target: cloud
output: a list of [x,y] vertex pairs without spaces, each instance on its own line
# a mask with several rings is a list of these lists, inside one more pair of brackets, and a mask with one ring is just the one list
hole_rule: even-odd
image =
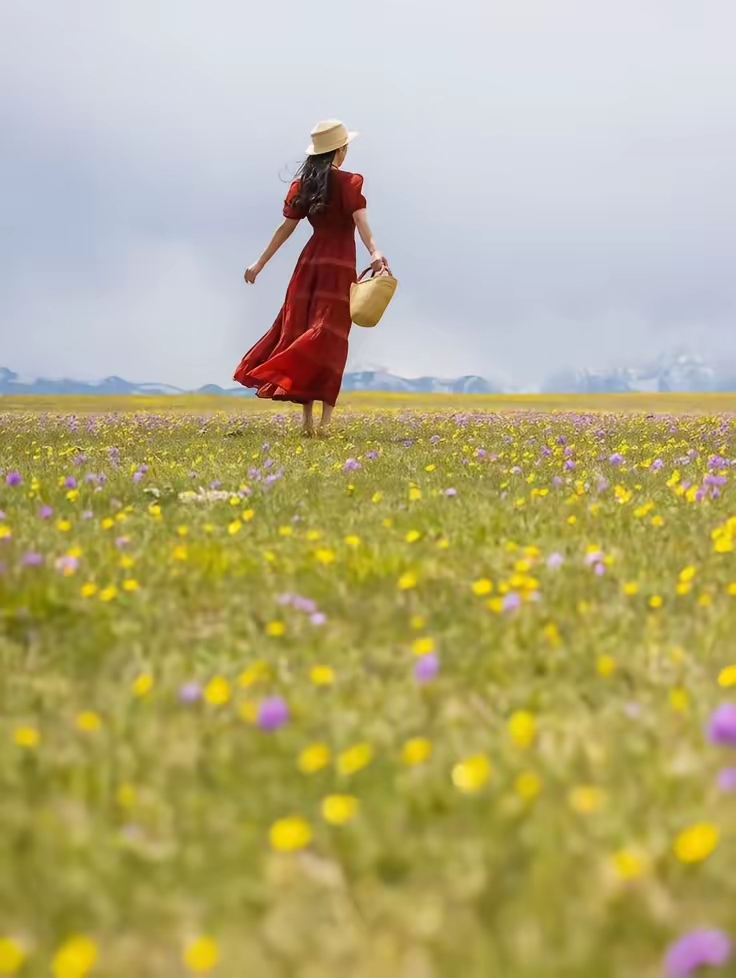
[[242,284],[242,269],[260,252],[279,219],[284,180],[298,162],[314,120],[336,114],[364,132],[348,162],[365,175],[372,225],[401,283],[389,315],[376,331],[355,333],[351,358],[382,363],[406,374],[480,372],[534,381],[563,366],[641,357],[684,343],[718,356],[734,351],[734,199],[736,68],[731,49],[736,12],[725,0],[622,2],[605,6],[574,0],[519,0],[509,3],[378,0],[368,8],[325,0],[254,6],[227,0],[128,0],[122,5],[83,0],[5,0],[0,16],[0,126],[8,138],[0,163],[3,198],[0,244],[0,360],[25,371],[96,376],[113,373],[186,385],[227,380],[241,355],[274,320],[306,229],[301,229],[251,290]]

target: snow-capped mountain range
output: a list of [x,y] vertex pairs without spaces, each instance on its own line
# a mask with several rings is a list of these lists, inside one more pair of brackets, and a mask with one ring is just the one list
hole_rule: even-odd
[[[476,375],[469,375],[448,379],[427,376],[416,378],[400,377],[381,367],[361,368],[345,373],[342,391],[371,391],[405,393],[605,393],[651,392],[736,392],[736,366],[713,367],[700,357],[685,353],[676,353],[639,367],[623,367],[606,370],[566,370],[550,376],[539,388],[522,388]],[[225,388],[212,383],[192,392],[161,383],[134,383],[114,375],[94,382],[69,379],[24,379],[8,368],[0,367],[0,395],[158,395],[195,393],[208,395],[241,397],[254,396],[254,391],[238,386]]]

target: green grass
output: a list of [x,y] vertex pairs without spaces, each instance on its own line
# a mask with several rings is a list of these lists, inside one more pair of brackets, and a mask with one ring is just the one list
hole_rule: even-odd
[[[94,973],[110,978],[174,978],[190,973],[182,955],[190,940],[209,934],[220,949],[214,976],[268,978],[655,978],[668,943],[696,924],[736,931],[736,798],[716,790],[716,772],[733,761],[703,735],[709,713],[730,694],[718,686],[719,671],[735,662],[736,570],[728,531],[714,541],[711,532],[735,514],[730,465],[715,463],[726,479],[715,497],[693,498],[713,455],[736,458],[736,432],[725,401],[699,417],[658,413],[697,410],[696,401],[653,400],[605,413],[610,402],[529,402],[512,414],[488,399],[430,399],[420,411],[401,399],[353,398],[329,441],[301,441],[289,413],[247,401],[222,412],[217,405],[116,405],[116,415],[75,403],[76,420],[62,413],[65,403],[7,403],[0,420],[0,771],[0,932],[27,953],[21,975],[46,976],[55,952],[73,935],[87,935],[98,951]],[[717,847],[688,865],[673,850],[679,832],[699,822],[718,827]],[[312,837],[300,852],[275,851],[270,828],[289,815],[307,821]],[[276,695],[288,703],[289,721],[269,734],[255,722],[263,700]],[[324,821],[321,802],[334,794],[357,799],[357,812],[344,826]],[[311,775],[298,770],[299,753],[316,742],[329,748],[331,762]],[[358,744],[372,748],[369,764],[346,775],[342,752]],[[436,679],[418,684],[413,670],[431,647],[441,664]],[[405,744],[416,737],[429,741],[432,753],[420,764],[406,764]],[[285,592],[312,599],[325,621],[278,601]],[[179,498],[217,480],[229,496],[222,501]],[[60,978],[81,978],[89,969],[81,958],[72,966],[56,963]],[[204,687],[203,700],[183,704],[179,689],[188,682]],[[23,484],[5,484],[15,470]]]

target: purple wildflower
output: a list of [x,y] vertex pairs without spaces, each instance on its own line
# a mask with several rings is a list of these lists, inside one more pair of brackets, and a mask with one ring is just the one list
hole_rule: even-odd
[[665,971],[668,978],[689,978],[702,966],[720,966],[726,964],[730,959],[732,951],[731,939],[723,932],[715,929],[698,929],[685,934],[670,946],[665,958]]
[[221,484],[222,484],[220,480],[214,480],[210,483],[209,488],[212,490],[216,490],[220,488]]
[[365,458],[371,460],[372,460],[378,457],[379,453],[377,450],[372,449],[366,452]]
[[5,512],[0,510],[0,521],[2,521],[6,519],[7,517]]
[[77,480],[75,476],[70,476],[65,477],[64,483],[64,487],[71,490],[77,488]]
[[736,747],[736,703],[724,703],[715,710],[711,716],[708,727],[708,734],[712,743],[725,746]]
[[287,606],[291,604],[295,596],[288,592],[280,594],[277,598],[277,602],[283,606]]
[[736,791],[736,767],[728,767],[720,770],[717,776],[717,785],[720,790],[724,792],[732,792]]
[[257,721],[258,726],[263,730],[269,732],[277,730],[287,722],[289,718],[289,709],[287,703],[279,696],[269,697],[262,701],[259,707]]
[[320,626],[326,623],[328,617],[322,612],[314,612],[310,617],[310,622],[315,626]]
[[664,467],[664,463],[662,459],[657,458],[653,460],[650,466],[650,471],[659,471]]
[[437,675],[439,671],[439,660],[436,653],[429,653],[420,657],[416,663],[414,669],[414,677],[417,682],[422,683],[428,682],[434,679]]
[[594,565],[602,561],[603,557],[603,553],[599,551],[595,551],[590,553],[586,554],[584,563],[588,566]]
[[6,484],[12,487],[20,485],[23,481],[20,473],[16,471],[9,471],[6,476]]
[[129,542],[129,538],[124,536],[120,536],[115,539],[115,545],[118,549],[122,549],[127,546]]
[[144,475],[143,471],[137,470],[132,477],[132,481],[136,484],[141,481]]
[[608,460],[610,464],[615,465],[621,465],[625,460],[623,455],[617,452],[610,455]]
[[554,476],[552,480],[551,479],[553,487],[558,487],[562,485],[563,485],[563,481],[560,476]]
[[521,597],[516,592],[510,592],[503,596],[503,610],[508,611],[515,611],[521,606]]
[[299,595],[294,595],[291,600],[292,607],[301,612],[308,614],[314,614],[317,610],[317,605],[313,600]]
[[43,555],[34,551],[29,551],[23,555],[21,562],[23,566],[30,567],[34,567],[42,565],[44,561]]
[[454,487],[450,487],[445,490],[444,494],[448,497],[453,497],[457,495],[457,491]]
[[197,681],[188,681],[179,688],[178,697],[180,702],[188,704],[195,703],[201,698],[202,692],[202,687]]
[[564,562],[564,556],[558,552],[552,552],[547,559],[547,567],[554,570],[560,568]]
[[84,510],[81,514],[81,518],[84,520],[88,520],[93,518],[94,514],[93,511],[89,510]]
[[360,462],[356,459],[352,458],[348,458],[343,465],[342,470],[344,472],[349,472],[359,470],[361,466]]
[[437,444],[440,440],[440,436],[436,434],[434,434],[429,439],[431,444],[433,445]]
[[57,570],[67,573],[74,573],[77,569],[79,565],[79,562],[77,558],[69,555],[65,555],[55,560],[55,566]]
[[569,471],[573,471],[576,467],[576,463],[573,459],[569,459],[565,461],[564,468]]

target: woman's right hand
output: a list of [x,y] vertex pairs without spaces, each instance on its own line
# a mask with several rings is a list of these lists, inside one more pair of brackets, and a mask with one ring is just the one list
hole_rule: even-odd
[[258,261],[247,268],[244,274],[244,281],[249,284],[254,284],[262,269],[262,267]]
[[376,251],[371,254],[371,268],[374,273],[377,274],[387,267],[388,269],[388,262],[381,252]]

